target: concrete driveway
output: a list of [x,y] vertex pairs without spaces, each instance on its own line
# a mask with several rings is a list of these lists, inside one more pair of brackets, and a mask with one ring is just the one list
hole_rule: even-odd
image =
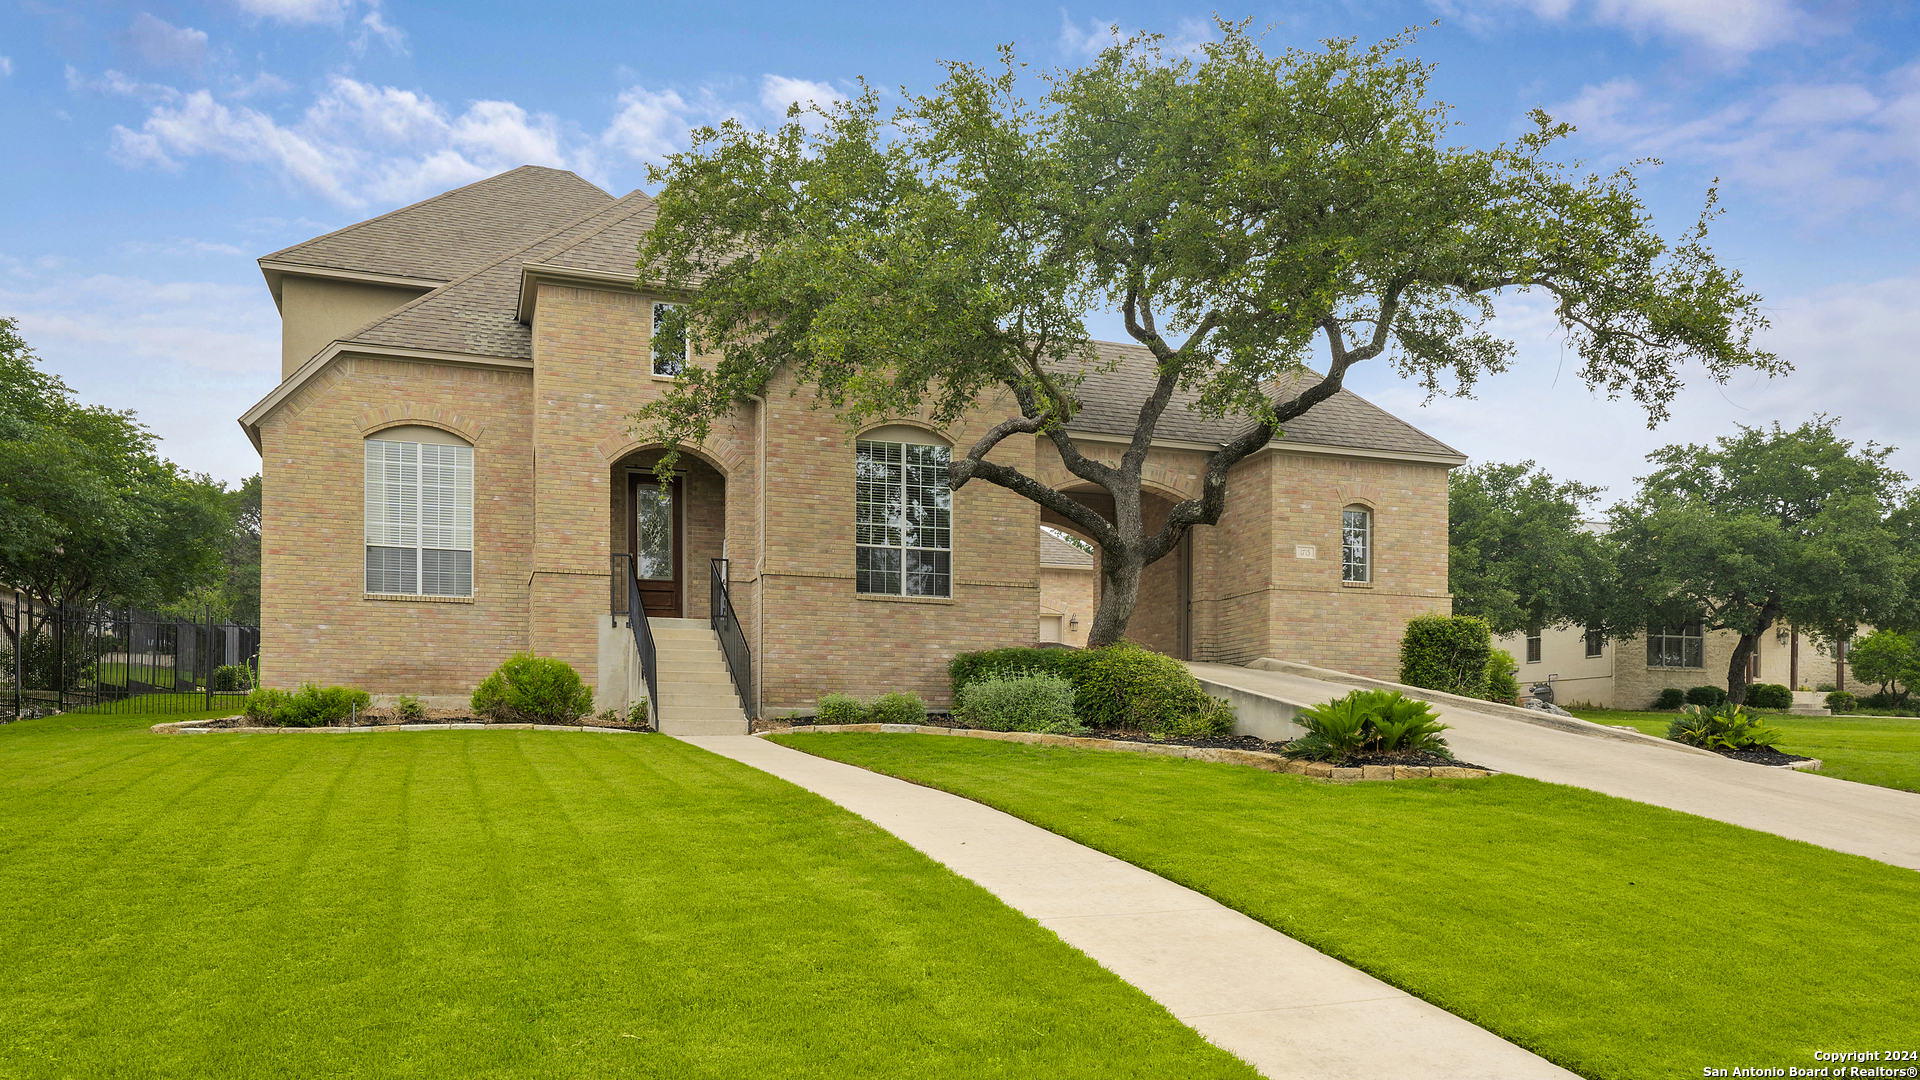
[[[1432,702],[1451,730],[1444,736],[1459,758],[1497,770],[1658,805],[1920,871],[1920,795],[1789,770],[1738,762],[1654,738],[1590,724],[1514,716],[1525,711],[1496,705],[1469,706],[1448,695],[1409,691]],[[1196,662],[1188,665],[1203,682],[1274,701],[1286,711],[1343,696],[1357,686],[1391,685],[1331,672],[1263,661],[1286,670],[1266,670]]]

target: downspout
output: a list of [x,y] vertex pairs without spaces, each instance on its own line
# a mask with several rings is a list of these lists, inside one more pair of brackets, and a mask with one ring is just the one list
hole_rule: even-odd
[[758,677],[754,681],[754,715],[764,718],[763,689],[767,666],[767,654],[765,646],[767,615],[765,597],[766,533],[767,529],[766,502],[767,413],[769,404],[765,397],[750,396],[749,400],[755,402],[759,429],[756,455],[756,490],[755,627],[754,653],[760,657]]

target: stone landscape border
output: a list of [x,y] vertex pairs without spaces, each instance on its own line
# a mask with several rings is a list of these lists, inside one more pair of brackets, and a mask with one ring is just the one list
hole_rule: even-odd
[[524,723],[461,723],[297,727],[242,726],[230,727],[212,727],[208,725],[240,718],[230,717],[202,720],[153,724],[149,731],[162,734],[202,733],[263,734],[313,732],[356,733],[392,731],[499,730],[579,731],[616,734],[644,734],[631,728],[616,728],[582,725],[548,725]]
[[1121,751],[1248,766],[1271,772],[1286,773],[1336,781],[1380,781],[1428,778],[1470,779],[1497,775],[1489,770],[1455,766],[1416,767],[1372,765],[1356,767],[1336,767],[1320,762],[1306,762],[1266,752],[1031,733],[895,724],[857,724],[849,725],[808,725],[756,732],[755,737],[794,733],[879,733],[949,735],[1048,746]]

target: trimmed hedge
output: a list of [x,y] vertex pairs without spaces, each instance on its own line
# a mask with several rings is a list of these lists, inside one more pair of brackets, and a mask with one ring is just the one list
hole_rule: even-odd
[[1748,686],[1745,703],[1748,707],[1770,709],[1790,709],[1793,704],[1792,691],[1787,686],[1780,684],[1759,683]]
[[1678,688],[1670,687],[1662,690],[1652,705],[1652,709],[1659,711],[1670,711],[1680,709],[1686,702],[1686,692]]
[[517,652],[480,683],[470,699],[470,706],[476,714],[500,721],[551,724],[571,724],[592,713],[592,693],[572,667],[563,660]]
[[866,709],[856,697],[842,693],[834,693],[821,696],[816,707],[816,722],[825,725],[836,725],[865,723]]
[[1850,712],[1858,707],[1858,700],[1855,695],[1847,691],[1834,691],[1827,694],[1824,700],[1827,707],[1837,713],[1845,713]]
[[1124,641],[1099,649],[1004,648],[956,655],[948,666],[956,702],[969,685],[990,678],[1006,679],[1049,674],[1067,680],[1075,688],[1075,711],[1081,724],[1093,728],[1136,730],[1165,735],[1210,735],[1231,731],[1235,718],[1231,705],[1207,695],[1195,677],[1179,661]]
[[1717,709],[1728,701],[1728,695],[1725,689],[1716,685],[1704,685],[1691,688],[1685,694],[1685,704],[1701,706],[1710,709]]
[[927,711],[923,702],[915,692],[888,692],[866,708],[864,722],[873,723],[919,725],[926,721]]
[[1448,616],[1427,613],[1408,620],[1401,644],[1400,683],[1483,700],[1489,696],[1488,673],[1492,650],[1490,627],[1485,620],[1472,616]]

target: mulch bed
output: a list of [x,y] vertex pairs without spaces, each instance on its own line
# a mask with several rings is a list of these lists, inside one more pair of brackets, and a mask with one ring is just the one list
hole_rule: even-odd
[[1745,762],[1771,766],[1785,766],[1814,759],[1808,757],[1789,754],[1771,749],[1747,749],[1734,751],[1724,750],[1713,751],[1723,757]]
[[[1283,753],[1286,742],[1272,742],[1248,735],[1188,736],[1157,736],[1134,730],[1090,729],[1077,733],[1077,737],[1204,748],[1230,749],[1266,753]],[[1368,765],[1395,765],[1411,767],[1458,767],[1484,770],[1488,767],[1427,753],[1362,754],[1333,764],[1338,767],[1356,767]],[[930,713],[920,726],[966,729],[970,727],[945,713]],[[796,718],[789,722],[795,727],[810,726],[817,722],[812,718]]]

